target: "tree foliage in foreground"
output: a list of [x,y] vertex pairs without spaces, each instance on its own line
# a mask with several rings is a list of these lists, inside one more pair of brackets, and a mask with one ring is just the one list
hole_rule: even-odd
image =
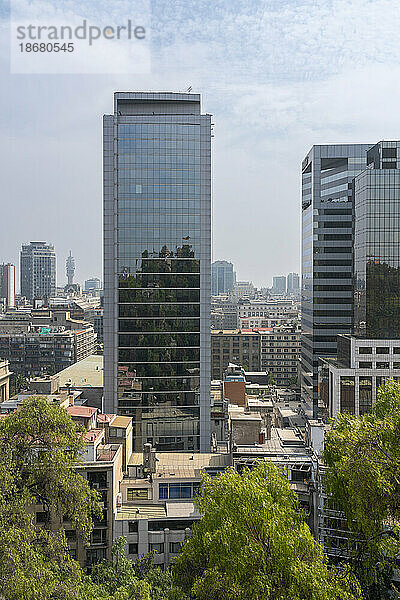
[[49,515],[61,517],[66,514],[84,540],[88,540],[93,526],[93,513],[101,515],[97,493],[91,490],[87,482],[74,469],[85,446],[81,432],[65,410],[39,397],[28,397],[18,410],[0,421],[0,590],[5,600],[44,600],[48,598],[67,599],[80,598],[77,589],[83,575],[78,563],[71,558],[63,530],[56,532],[51,531],[48,522],[43,529],[37,529],[33,521],[32,506],[39,503]]
[[327,435],[325,444],[324,459],[328,468],[325,484],[328,493],[344,511],[350,527],[360,536],[359,549],[355,557],[355,568],[364,588],[371,597],[379,598],[377,585],[388,569],[394,565],[394,560],[400,549],[399,538],[400,508],[400,385],[390,379],[379,389],[377,403],[370,413],[358,417],[346,413],[338,415],[333,424],[333,428]]
[[93,514],[101,515],[97,494],[75,470],[85,446],[81,431],[65,410],[39,397],[28,397],[18,410],[0,421],[0,600],[184,600],[185,596],[181,590],[173,588],[171,575],[154,567],[150,556],[135,564],[124,557],[124,537],[115,541],[112,562],[104,561],[95,567],[91,576],[85,574],[77,561],[71,558],[64,531],[53,532],[50,528],[50,518],[42,529],[37,528],[33,520],[32,505],[38,503],[53,517],[67,516],[76,527],[83,540],[88,540],[93,526]]
[[297,495],[290,488],[287,478],[271,463],[260,463],[252,469],[244,471],[241,475],[231,468],[214,479],[206,474],[203,479],[203,495],[196,500],[203,517],[193,528],[191,538],[185,542],[182,553],[174,563],[173,572],[176,583],[198,600],[288,600],[353,600],[361,598],[358,583],[348,570],[327,569],[321,547],[313,538],[309,528],[299,512]]

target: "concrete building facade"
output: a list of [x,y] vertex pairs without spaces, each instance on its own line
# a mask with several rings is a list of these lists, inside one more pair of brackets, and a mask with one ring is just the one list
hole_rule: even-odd
[[56,294],[56,256],[54,246],[45,242],[32,242],[22,246],[20,258],[20,273],[21,295],[31,301],[38,299],[43,299],[47,301]]

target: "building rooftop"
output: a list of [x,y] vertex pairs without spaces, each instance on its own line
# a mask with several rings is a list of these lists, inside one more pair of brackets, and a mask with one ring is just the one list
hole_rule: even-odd
[[67,411],[71,417],[81,417],[88,418],[92,416],[96,413],[98,409],[93,407],[85,406],[68,406]]
[[98,413],[96,418],[98,423],[111,423],[116,416],[116,414],[112,413],[113,414]]
[[97,451],[97,461],[106,462],[112,462],[120,447],[120,445],[112,444],[102,445],[98,446]]
[[86,443],[94,443],[104,436],[104,430],[102,429],[92,429],[90,430],[84,434],[84,439]]
[[111,422],[112,427],[121,428],[128,428],[132,423],[132,417],[116,416],[112,423]]
[[[156,472],[154,477],[199,477],[204,468],[223,468],[229,465],[229,455],[216,453],[158,452],[156,454]],[[139,466],[143,464],[143,453],[133,453],[130,458],[128,466]]]
[[103,387],[103,356],[99,355],[92,355],[66,368],[58,373],[60,387],[66,387],[67,383],[74,387]]
[[167,517],[167,513],[166,508],[162,505],[134,505],[124,506],[117,512],[115,516],[116,520],[129,520],[154,519],[164,519]]

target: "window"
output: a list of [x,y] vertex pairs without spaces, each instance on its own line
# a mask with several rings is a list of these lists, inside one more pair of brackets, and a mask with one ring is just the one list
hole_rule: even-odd
[[149,551],[151,552],[153,551],[160,554],[164,553],[164,543],[150,543],[149,546]]
[[148,489],[144,488],[128,488],[127,491],[127,500],[130,501],[134,501],[138,499],[149,499]]
[[128,527],[129,529],[129,533],[137,533],[138,531],[138,522],[136,521],[129,521]]
[[368,369],[372,368],[372,363],[370,362],[361,362],[360,360],[359,364],[359,368],[362,369]]
[[385,147],[387,148],[382,148],[382,158],[396,158],[396,151],[397,151],[396,147]]
[[199,483],[187,482],[189,483],[171,483],[159,484],[159,499],[183,499],[192,498],[198,491],[200,487]]
[[372,354],[372,348],[370,347],[359,347],[359,354]]
[[98,549],[88,549],[86,553],[86,566],[91,566],[102,560],[106,558],[106,549],[104,548],[100,548]]
[[110,437],[124,437],[125,430],[124,428],[110,427],[109,429],[109,433]]
[[180,552],[181,546],[182,545],[181,542],[170,542],[169,547],[169,552],[172,554],[176,554]]
[[389,362],[377,362],[376,364],[376,368],[379,369],[389,369]]
[[107,542],[107,529],[95,529],[92,531],[91,538],[91,544],[106,544]]
[[355,413],[355,377],[340,377],[340,408],[341,412],[347,412],[353,414]]
[[148,531],[162,531],[167,528],[171,531],[183,531],[188,528],[190,529],[193,525],[193,521],[183,520],[163,520],[159,521],[148,521]]
[[368,412],[372,407],[372,377],[360,377],[359,384],[359,414],[362,415]]
[[394,347],[393,349],[393,353],[396,354],[400,354],[400,346],[398,347]]
[[36,512],[36,523],[38,524],[42,524],[48,521],[48,512],[46,511]]
[[393,368],[396,369],[400,369],[400,362],[394,362],[393,364]]
[[107,480],[107,472],[105,471],[100,471],[96,472],[89,472],[87,478],[90,486],[95,489],[103,489],[108,487]]
[[128,546],[128,553],[131,554],[138,554],[138,543],[129,543]]
[[389,347],[376,347],[376,354],[389,354]]
[[74,530],[65,530],[65,534],[67,541],[75,541],[76,539],[76,531]]

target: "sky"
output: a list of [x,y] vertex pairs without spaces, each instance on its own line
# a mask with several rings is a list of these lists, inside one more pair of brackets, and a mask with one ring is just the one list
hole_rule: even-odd
[[[232,260],[239,280],[251,280],[258,286],[271,286],[273,276],[300,270],[300,164],[312,144],[337,143],[375,143],[381,139],[400,139],[400,4],[398,0],[177,0],[151,0],[151,68],[147,74],[11,74],[9,52],[9,6],[0,0],[0,153],[1,177],[0,262],[18,263],[21,244],[37,239],[54,243],[58,259],[58,285],[66,284],[65,261],[70,249],[76,261],[76,282],[102,275],[102,115],[113,111],[113,91],[184,91],[189,87],[202,94],[203,112],[213,113],[213,260]],[[75,4],[83,17],[94,8],[107,16],[112,5],[114,17],[127,0],[77,2],[73,0],[59,0],[53,4],[63,11]],[[36,10],[39,17],[54,0],[17,0]]]

